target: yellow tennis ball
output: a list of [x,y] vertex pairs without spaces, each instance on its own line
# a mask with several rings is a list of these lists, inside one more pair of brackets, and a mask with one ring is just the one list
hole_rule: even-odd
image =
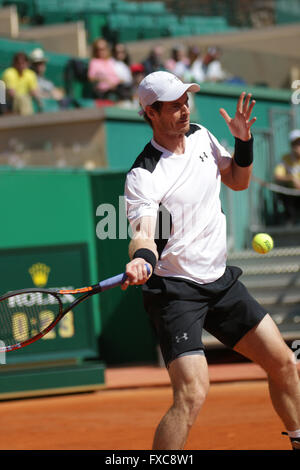
[[252,246],[255,251],[261,254],[265,254],[272,250],[274,246],[274,244],[273,240],[271,236],[265,233],[259,233],[254,236],[254,237],[252,241]]

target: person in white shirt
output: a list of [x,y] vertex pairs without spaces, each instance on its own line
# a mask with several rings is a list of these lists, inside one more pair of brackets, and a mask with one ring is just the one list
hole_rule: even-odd
[[[226,345],[259,364],[267,373],[273,405],[289,434],[294,448],[300,447],[300,386],[294,355],[282,338],[279,331],[271,317],[250,294],[238,278],[242,273],[240,268],[226,265],[226,218],[222,211],[219,194],[221,182],[236,191],[247,189],[250,183],[253,158],[253,139],[251,128],[256,119],[251,117],[255,101],[243,92],[239,98],[235,115],[232,119],[222,107],[220,112],[235,140],[235,151],[233,157],[222,147],[215,136],[204,126],[190,123],[188,93],[198,92],[200,88],[196,83],[185,84],[173,74],[159,70],[145,77],[139,87],[139,97],[143,116],[152,127],[153,137],[135,161],[126,177],[125,190],[126,207],[133,234],[129,247],[130,262],[126,266],[127,279],[122,289],[132,285],[142,285],[144,306],[155,328],[173,389],[173,403],[157,427],[153,443],[154,450],[172,450],[184,448],[190,430],[205,400],[209,388],[208,369],[201,337],[203,327]],[[151,274],[147,273],[147,264]]]
[[129,87],[132,86],[133,81],[132,74],[130,67],[130,57],[125,45],[122,43],[116,43],[112,49],[112,56],[114,60],[115,64],[115,69],[121,81],[121,83]]
[[226,73],[223,69],[220,59],[221,55],[221,50],[215,47],[210,47],[207,51],[203,58],[203,65],[205,76],[205,80],[211,82],[220,82],[224,81],[227,77]]

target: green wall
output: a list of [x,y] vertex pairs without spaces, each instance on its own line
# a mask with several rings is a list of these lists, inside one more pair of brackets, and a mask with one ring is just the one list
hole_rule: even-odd
[[[156,342],[146,314],[143,307],[140,287],[129,287],[125,292],[119,288],[105,292],[98,297],[100,305],[102,330],[100,348],[103,358],[111,364],[130,363],[152,363],[156,361]],[[94,172],[91,176],[91,183],[94,207],[94,226],[97,230],[97,225],[108,219],[109,212],[116,224],[111,233],[107,225],[107,238],[101,240],[96,236],[96,244],[99,278],[102,279],[124,271],[126,264],[129,260],[128,253],[128,247],[130,239],[127,235],[128,231],[125,227],[128,227],[124,205],[118,196],[123,196],[125,177],[125,172]],[[103,208],[97,217],[97,208],[104,204]]]
[[[83,243],[87,244],[89,263],[89,278],[85,283],[96,282],[97,278],[96,248],[93,223],[93,205],[90,190],[90,180],[87,172],[72,170],[37,169],[24,169],[20,170],[0,168],[0,203],[1,213],[0,250],[62,245]],[[100,316],[96,313],[96,333],[100,331]]]
[[[19,269],[29,285],[14,285],[14,274],[18,267],[15,262],[11,264],[6,261],[7,256],[22,253],[30,258],[30,253],[36,253],[38,247],[45,251],[68,246],[82,244],[87,245],[89,269],[88,277],[81,281],[85,285],[123,272],[128,261],[128,251],[127,222],[123,205],[119,205],[119,196],[123,195],[125,172],[117,172],[107,171],[91,172],[71,170],[35,169],[15,170],[3,167],[0,171],[0,204],[2,219],[0,234],[0,265],[6,263],[6,269],[0,273],[0,284],[5,285],[5,291],[20,288],[30,287],[31,280],[23,265]],[[139,363],[152,363],[156,361],[156,344],[153,333],[142,305],[141,289],[133,286],[125,292],[117,288],[94,297],[90,300],[93,310],[94,330],[99,352],[99,358],[106,364]],[[99,239],[96,233],[97,225],[105,217],[97,215],[97,208],[103,204],[108,204],[115,210],[117,229],[119,235],[119,219],[123,221],[123,234],[114,238]],[[9,286],[4,281],[3,276],[7,277],[7,266],[11,267]],[[57,282],[69,285],[70,279],[64,280],[56,275]]]
[[3,221],[0,236],[1,248],[36,246],[47,244],[60,244],[68,240],[69,243],[76,243],[86,241],[90,238],[93,230],[91,222],[92,207],[90,197],[90,183],[88,175],[83,172],[69,170],[63,171],[48,169],[43,170],[37,169],[25,169],[19,170],[7,169],[0,169],[1,182],[0,189],[1,193],[0,200],[1,212]]

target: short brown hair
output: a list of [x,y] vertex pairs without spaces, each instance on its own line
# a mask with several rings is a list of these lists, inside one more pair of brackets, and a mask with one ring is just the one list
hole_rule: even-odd
[[[155,101],[153,104],[149,105],[150,107],[159,113],[160,113],[163,103],[162,101]],[[143,117],[148,124],[152,127],[152,122],[151,120],[148,116],[145,110],[143,113]]]

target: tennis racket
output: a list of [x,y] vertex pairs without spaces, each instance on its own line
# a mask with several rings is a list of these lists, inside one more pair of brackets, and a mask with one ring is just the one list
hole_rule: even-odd
[[[0,297],[0,353],[11,351],[25,347],[40,339],[52,330],[63,317],[77,306],[87,299],[94,295],[123,284],[127,277],[125,273],[101,281],[97,284],[86,287],[74,289],[48,289],[32,288],[13,291],[6,293]],[[148,275],[150,275],[150,267],[146,264]],[[78,298],[77,294],[81,294]]]

